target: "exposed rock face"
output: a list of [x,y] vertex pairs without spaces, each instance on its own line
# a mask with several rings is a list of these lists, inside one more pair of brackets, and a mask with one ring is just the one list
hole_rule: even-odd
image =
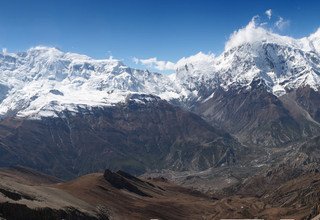
[[[129,191],[130,192],[137,194],[141,196],[145,196],[150,197],[149,195],[138,189],[139,188],[130,183],[130,181],[126,179],[128,178],[133,179],[134,177],[129,174],[126,173],[121,171],[116,173],[113,172],[107,169],[104,173],[104,178],[114,187],[118,189],[124,189]],[[135,178],[134,180],[140,180],[136,178]]]
[[296,99],[297,103],[307,111],[314,120],[320,123],[320,92],[318,91],[316,91],[308,86],[304,87],[302,87],[296,90]]
[[212,127],[197,115],[173,106],[166,102],[152,97],[132,97],[124,104],[106,108],[78,109],[77,113],[66,111],[60,113],[58,117],[42,118],[42,120],[28,120],[11,118],[1,121],[0,146],[0,166],[7,166],[19,164],[34,168],[59,177],[66,178],[107,168],[114,170],[121,169],[137,174],[142,173],[147,169],[154,169],[169,168],[177,170],[202,170],[213,166],[230,165],[239,162],[247,150],[228,134]]
[[195,111],[204,116],[208,121],[225,129],[238,137],[243,142],[252,146],[280,146],[290,141],[297,140],[302,137],[299,130],[299,125],[289,113],[289,112],[278,98],[269,92],[263,82],[262,80],[252,81],[250,90],[235,88],[228,91],[221,89],[216,90],[211,98],[199,104],[195,109]]

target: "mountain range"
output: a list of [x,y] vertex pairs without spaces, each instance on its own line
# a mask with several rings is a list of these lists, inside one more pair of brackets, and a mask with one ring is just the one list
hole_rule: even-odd
[[[170,181],[186,186],[192,186],[204,192],[222,197],[237,194],[255,197],[270,202],[267,197],[273,189],[265,185],[261,187],[261,182],[267,182],[272,186],[282,185],[279,193],[288,193],[286,184],[305,181],[304,177],[318,175],[320,162],[317,156],[320,132],[320,29],[309,36],[299,39],[278,35],[252,22],[245,27],[233,33],[220,56],[201,53],[179,60],[175,65],[174,74],[164,74],[128,67],[122,61],[113,59],[97,60],[84,55],[64,52],[56,48],[38,46],[24,52],[12,53],[4,52],[0,54],[0,166],[7,167],[18,165],[25,166],[62,179],[67,180],[86,174],[109,169],[113,171],[120,169],[135,175],[143,174],[145,178],[164,176]],[[292,205],[302,207],[304,203],[290,194]],[[310,208],[318,191],[314,190],[305,208]],[[275,202],[278,198],[276,194],[271,194]],[[305,195],[306,191],[296,191]],[[253,194],[252,189],[257,189]]]
[[72,109],[76,106],[107,106],[124,101],[127,95],[133,93],[151,94],[172,102],[176,101],[190,108],[196,103],[207,100],[212,96],[215,90],[220,89],[227,91],[236,88],[250,89],[252,81],[259,79],[265,84],[268,92],[278,97],[298,88],[309,86],[315,91],[319,90],[320,54],[320,30],[309,36],[301,39],[296,39],[272,33],[257,25],[252,21],[246,27],[235,32],[226,44],[224,52],[218,56],[200,53],[180,60],[176,63],[175,73],[167,75],[128,67],[120,61],[114,59],[96,60],[84,55],[72,53],[65,53],[55,48],[39,46],[30,49],[26,52],[12,53],[1,53],[0,60],[1,88],[1,116],[15,115],[23,117],[51,116],[55,110]]

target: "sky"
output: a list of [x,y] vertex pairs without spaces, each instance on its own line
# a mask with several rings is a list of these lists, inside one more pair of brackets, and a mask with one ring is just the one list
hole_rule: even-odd
[[181,58],[195,54],[199,52],[218,54],[223,51],[225,43],[233,32],[242,27],[246,26],[254,16],[258,15],[261,20],[267,21],[269,26],[277,33],[297,38],[306,36],[316,31],[320,24],[320,1],[316,0],[201,0],[18,0],[0,0],[0,48],[5,48],[10,52],[24,51],[31,47],[40,45],[57,47],[64,51],[69,51],[84,54],[99,59],[111,57],[122,60],[127,64],[133,66],[143,65],[137,60],[150,58],[175,62]]

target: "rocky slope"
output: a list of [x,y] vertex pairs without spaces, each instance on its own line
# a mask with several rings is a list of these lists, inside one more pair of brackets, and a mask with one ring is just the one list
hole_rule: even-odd
[[290,114],[281,101],[275,96],[267,91],[264,81],[258,79],[250,84],[251,89],[242,89],[234,88],[227,91],[220,89],[215,91],[213,96],[209,99],[195,107],[195,111],[206,118],[211,123],[222,127],[231,133],[236,135],[242,142],[252,146],[280,146],[287,142],[301,138],[301,134],[299,125],[295,119]]
[[63,178],[67,178],[108,168],[113,169],[122,169],[139,175],[147,170],[167,168],[175,170],[202,170],[211,167],[239,164],[249,151],[228,134],[211,126],[198,116],[194,114],[173,106],[157,97],[142,95],[133,95],[124,103],[110,107],[99,107],[87,109],[78,107],[77,112],[64,111],[56,113],[58,117],[48,117],[41,120],[34,120],[19,118],[8,118],[0,122],[1,131],[0,136],[0,166],[23,165]]
[[221,198],[214,195],[209,196],[194,190],[181,187],[170,182],[164,178],[153,178],[145,179],[137,178],[123,171],[113,172],[107,170],[103,173],[95,173],[83,176],[68,182],[51,181],[53,178],[25,168],[16,169],[0,169],[1,180],[0,185],[0,217],[6,219],[70,219],[148,219],[204,219],[239,218],[253,218],[276,219],[284,218],[309,219],[319,213],[318,207],[315,203],[319,187],[318,174],[306,178],[302,177],[282,185],[278,189],[267,191],[269,196],[262,197],[238,195],[229,196]]

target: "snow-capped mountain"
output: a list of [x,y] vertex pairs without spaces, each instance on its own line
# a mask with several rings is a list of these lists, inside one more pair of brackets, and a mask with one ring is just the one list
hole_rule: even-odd
[[49,116],[54,115],[54,111],[60,111],[64,109],[74,110],[79,105],[85,107],[110,105],[124,101],[128,94],[133,93],[139,93],[154,94],[163,98],[172,97],[178,97],[176,86],[164,75],[143,70],[132,69],[124,65],[121,61],[112,59],[96,60],[86,56],[73,53],[65,53],[55,48],[41,47],[36,47],[22,53],[12,54],[4,53],[0,55],[0,89],[1,93],[0,98],[0,115],[17,114],[19,116],[36,116],[34,115]]
[[[287,143],[318,135],[320,130],[318,115],[320,114],[320,109],[316,103],[320,96],[320,57],[318,49],[319,31],[309,37],[298,39],[278,35],[259,26],[252,21],[244,28],[232,34],[225,47],[225,51],[220,55],[212,59],[209,66],[204,59],[200,59],[194,66],[192,62],[185,64],[184,68],[178,69],[176,76],[181,79],[180,84],[198,96],[189,98],[197,101],[191,103],[191,109],[213,125],[220,127],[234,135],[246,145],[253,146],[279,147]],[[198,54],[193,59],[199,58],[203,54]]]
[[152,94],[166,100],[177,100],[181,103],[192,103],[205,100],[210,97],[218,87],[227,90],[231,88],[249,88],[252,81],[258,78],[262,79],[268,87],[268,90],[277,96],[280,96],[291,90],[308,85],[315,90],[319,90],[320,80],[320,29],[310,36],[299,39],[279,35],[267,30],[251,21],[247,26],[233,33],[225,46],[225,51],[217,57],[213,55],[200,53],[180,60],[175,64],[176,69],[175,73],[168,75],[130,68],[117,59],[96,60],[84,55],[63,52],[55,48],[45,47],[36,47],[21,53],[10,53],[4,52],[0,54],[0,115],[36,116],[54,116],[56,111],[67,109],[74,111],[80,106],[87,108],[94,106],[103,106],[123,102],[130,93]]
[[231,87],[248,87],[253,80],[257,78],[263,79],[268,86],[270,91],[278,96],[285,94],[287,91],[308,85],[313,89],[318,90],[320,86],[320,29],[315,33],[307,37],[300,39],[296,39],[289,37],[276,34],[261,27],[256,25],[252,20],[246,27],[235,32],[231,36],[225,47],[225,51],[217,57],[200,53],[188,59],[185,59],[178,62],[185,61],[183,65],[178,66],[176,76],[181,84],[185,87],[191,90],[198,91],[204,87],[210,88],[213,91],[216,87],[221,87],[227,90]]

